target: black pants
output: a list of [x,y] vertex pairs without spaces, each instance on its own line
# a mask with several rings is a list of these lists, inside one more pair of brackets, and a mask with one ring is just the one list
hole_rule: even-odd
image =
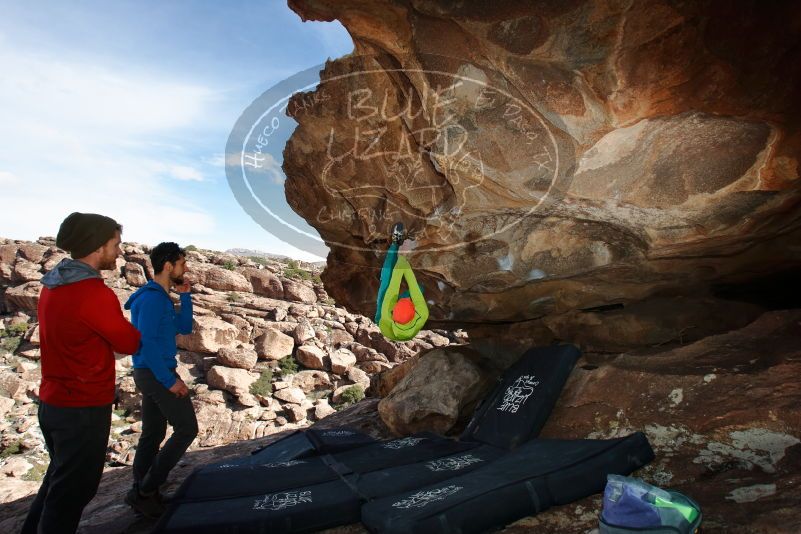
[[[142,417],[143,429],[137,448],[133,466],[134,481],[142,493],[149,493],[156,490],[165,482],[170,471],[178,462],[197,435],[198,431],[197,421],[192,403],[189,397],[178,398],[160,383],[149,369],[135,369],[133,374],[136,385],[142,393]],[[159,446],[166,434],[167,422],[173,427],[174,432],[160,451]]]
[[111,405],[95,407],[68,408],[54,406],[41,402],[38,409],[38,419],[51,460],[38,493],[32,504],[22,529],[23,534],[75,533],[83,510],[96,494],[104,466],[111,422]]

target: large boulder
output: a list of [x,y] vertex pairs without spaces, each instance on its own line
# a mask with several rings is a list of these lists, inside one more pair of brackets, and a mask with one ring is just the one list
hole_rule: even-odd
[[296,357],[299,363],[305,367],[310,369],[325,370],[326,368],[327,353],[322,349],[314,345],[304,345],[297,348]]
[[273,397],[280,400],[288,403],[300,405],[306,399],[305,392],[301,389],[297,387],[288,387],[273,393]]
[[356,356],[350,351],[348,349],[340,348],[333,352],[330,356],[331,372],[342,376],[347,375],[349,369],[356,364],[357,360]]
[[293,338],[298,345],[303,345],[307,341],[315,338],[316,334],[315,329],[307,319],[301,318],[293,333]]
[[284,299],[284,288],[278,276],[266,269],[247,268],[242,270],[243,275],[251,284],[253,288],[253,292],[259,295],[274,299]]
[[220,291],[232,291],[253,292],[253,287],[249,281],[241,274],[235,271],[209,264],[200,264],[188,261],[189,265],[190,273],[194,280],[208,288]]
[[221,365],[234,368],[251,369],[256,365],[258,358],[256,351],[247,348],[237,347],[239,348],[222,347],[217,353],[217,360]]
[[293,375],[291,379],[292,386],[299,388],[305,392],[309,392],[331,388],[332,383],[328,373],[318,370],[303,370]]
[[[376,374],[372,378],[373,385],[372,388],[376,395],[382,398],[387,397],[390,393],[398,384],[402,380],[409,374],[419,361],[419,356],[415,356],[398,365],[389,368]],[[370,369],[380,369],[380,366],[371,366]],[[380,359],[378,363],[384,363]]]
[[284,299],[291,301],[308,304],[312,304],[317,301],[317,297],[315,291],[307,285],[299,281],[290,279],[284,279],[283,283],[284,293]]
[[32,281],[13,287],[9,287],[5,293],[5,305],[9,312],[18,311],[24,311],[36,313],[38,306],[39,298],[42,287],[40,281]]
[[177,343],[179,348],[193,352],[212,353],[216,353],[222,348],[226,347],[233,348],[237,341],[238,331],[235,326],[214,316],[196,316],[193,320],[193,330],[191,334],[177,336]]
[[226,391],[235,395],[249,394],[249,387],[259,378],[244,369],[231,368],[218,365],[211,368],[207,374],[207,382],[210,387]]
[[147,279],[144,267],[140,264],[129,260],[124,267],[124,272],[126,280],[130,285],[137,287],[143,286],[147,283]]
[[12,281],[15,283],[21,283],[39,280],[43,277],[40,265],[24,259],[22,258],[17,258],[12,271]]
[[422,356],[417,364],[379,404],[378,409],[384,423],[396,434],[406,435],[422,431],[432,431],[444,435],[461,420],[469,416],[477,403],[488,390],[492,382],[492,376],[483,365],[481,355],[469,348],[460,346],[451,346],[446,348],[434,349]]
[[152,279],[154,275],[153,267],[149,255],[143,253],[127,254],[126,259],[130,262],[136,263],[140,265],[143,269],[145,273],[148,280]]
[[294,341],[292,337],[272,327],[266,327],[263,334],[258,337],[255,342],[255,349],[259,358],[271,360],[279,360],[289,355],[291,355],[294,347]]
[[35,243],[23,243],[18,246],[18,256],[28,261],[39,265],[50,251],[50,247]]
[[8,265],[13,265],[16,259],[18,250],[20,245],[13,243],[7,243],[5,244],[0,244],[0,263]]

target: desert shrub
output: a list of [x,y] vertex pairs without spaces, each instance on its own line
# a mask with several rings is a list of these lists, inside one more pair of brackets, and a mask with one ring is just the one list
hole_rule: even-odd
[[269,396],[272,392],[272,371],[268,370],[262,371],[260,376],[249,388],[251,394],[264,397]]
[[349,406],[365,398],[365,394],[363,388],[359,385],[353,385],[343,391],[340,397],[340,406],[343,407]]
[[24,336],[26,333],[29,327],[27,323],[17,323],[6,328],[6,332],[8,332],[7,336],[11,337],[12,336]]
[[0,340],[0,352],[6,352],[12,354],[17,350],[21,342],[21,337],[7,337]]
[[26,473],[21,478],[26,481],[36,482],[40,482],[42,481],[47,470],[47,464],[43,464],[38,462],[34,462],[32,468]]
[[3,450],[0,454],[0,458],[6,458],[12,455],[20,454],[22,452],[21,447],[21,440],[16,440],[9,443]]
[[290,355],[278,361],[278,372],[283,376],[294,374],[298,372],[298,364],[294,357]]
[[311,280],[312,276],[310,272],[303,269],[295,268],[286,268],[284,271],[284,275],[288,278],[300,279],[305,280]]

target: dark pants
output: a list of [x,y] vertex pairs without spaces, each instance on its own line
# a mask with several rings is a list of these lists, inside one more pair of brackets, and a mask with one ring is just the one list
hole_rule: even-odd
[[23,534],[75,533],[83,510],[96,494],[104,466],[111,422],[111,405],[95,407],[58,407],[41,402],[38,409],[38,418],[50,458],[50,462],[38,494],[32,504],[22,529]]
[[[189,397],[178,398],[160,383],[149,369],[135,369],[133,374],[136,385],[142,393],[142,434],[138,444],[133,466],[134,481],[142,493],[150,493],[157,490],[166,480],[170,471],[178,462],[197,435],[198,431],[197,421],[192,403]],[[166,434],[167,422],[173,427],[174,432],[160,451],[159,446]]]

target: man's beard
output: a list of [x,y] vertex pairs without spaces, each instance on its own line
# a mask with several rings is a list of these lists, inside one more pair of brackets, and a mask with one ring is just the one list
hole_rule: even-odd
[[112,258],[108,259],[108,258],[103,261],[104,262],[99,265],[99,270],[113,270],[117,268],[116,261],[116,255]]
[[184,282],[183,277],[184,276],[173,277],[175,276],[170,276],[170,278],[173,284],[178,285],[183,285]]

